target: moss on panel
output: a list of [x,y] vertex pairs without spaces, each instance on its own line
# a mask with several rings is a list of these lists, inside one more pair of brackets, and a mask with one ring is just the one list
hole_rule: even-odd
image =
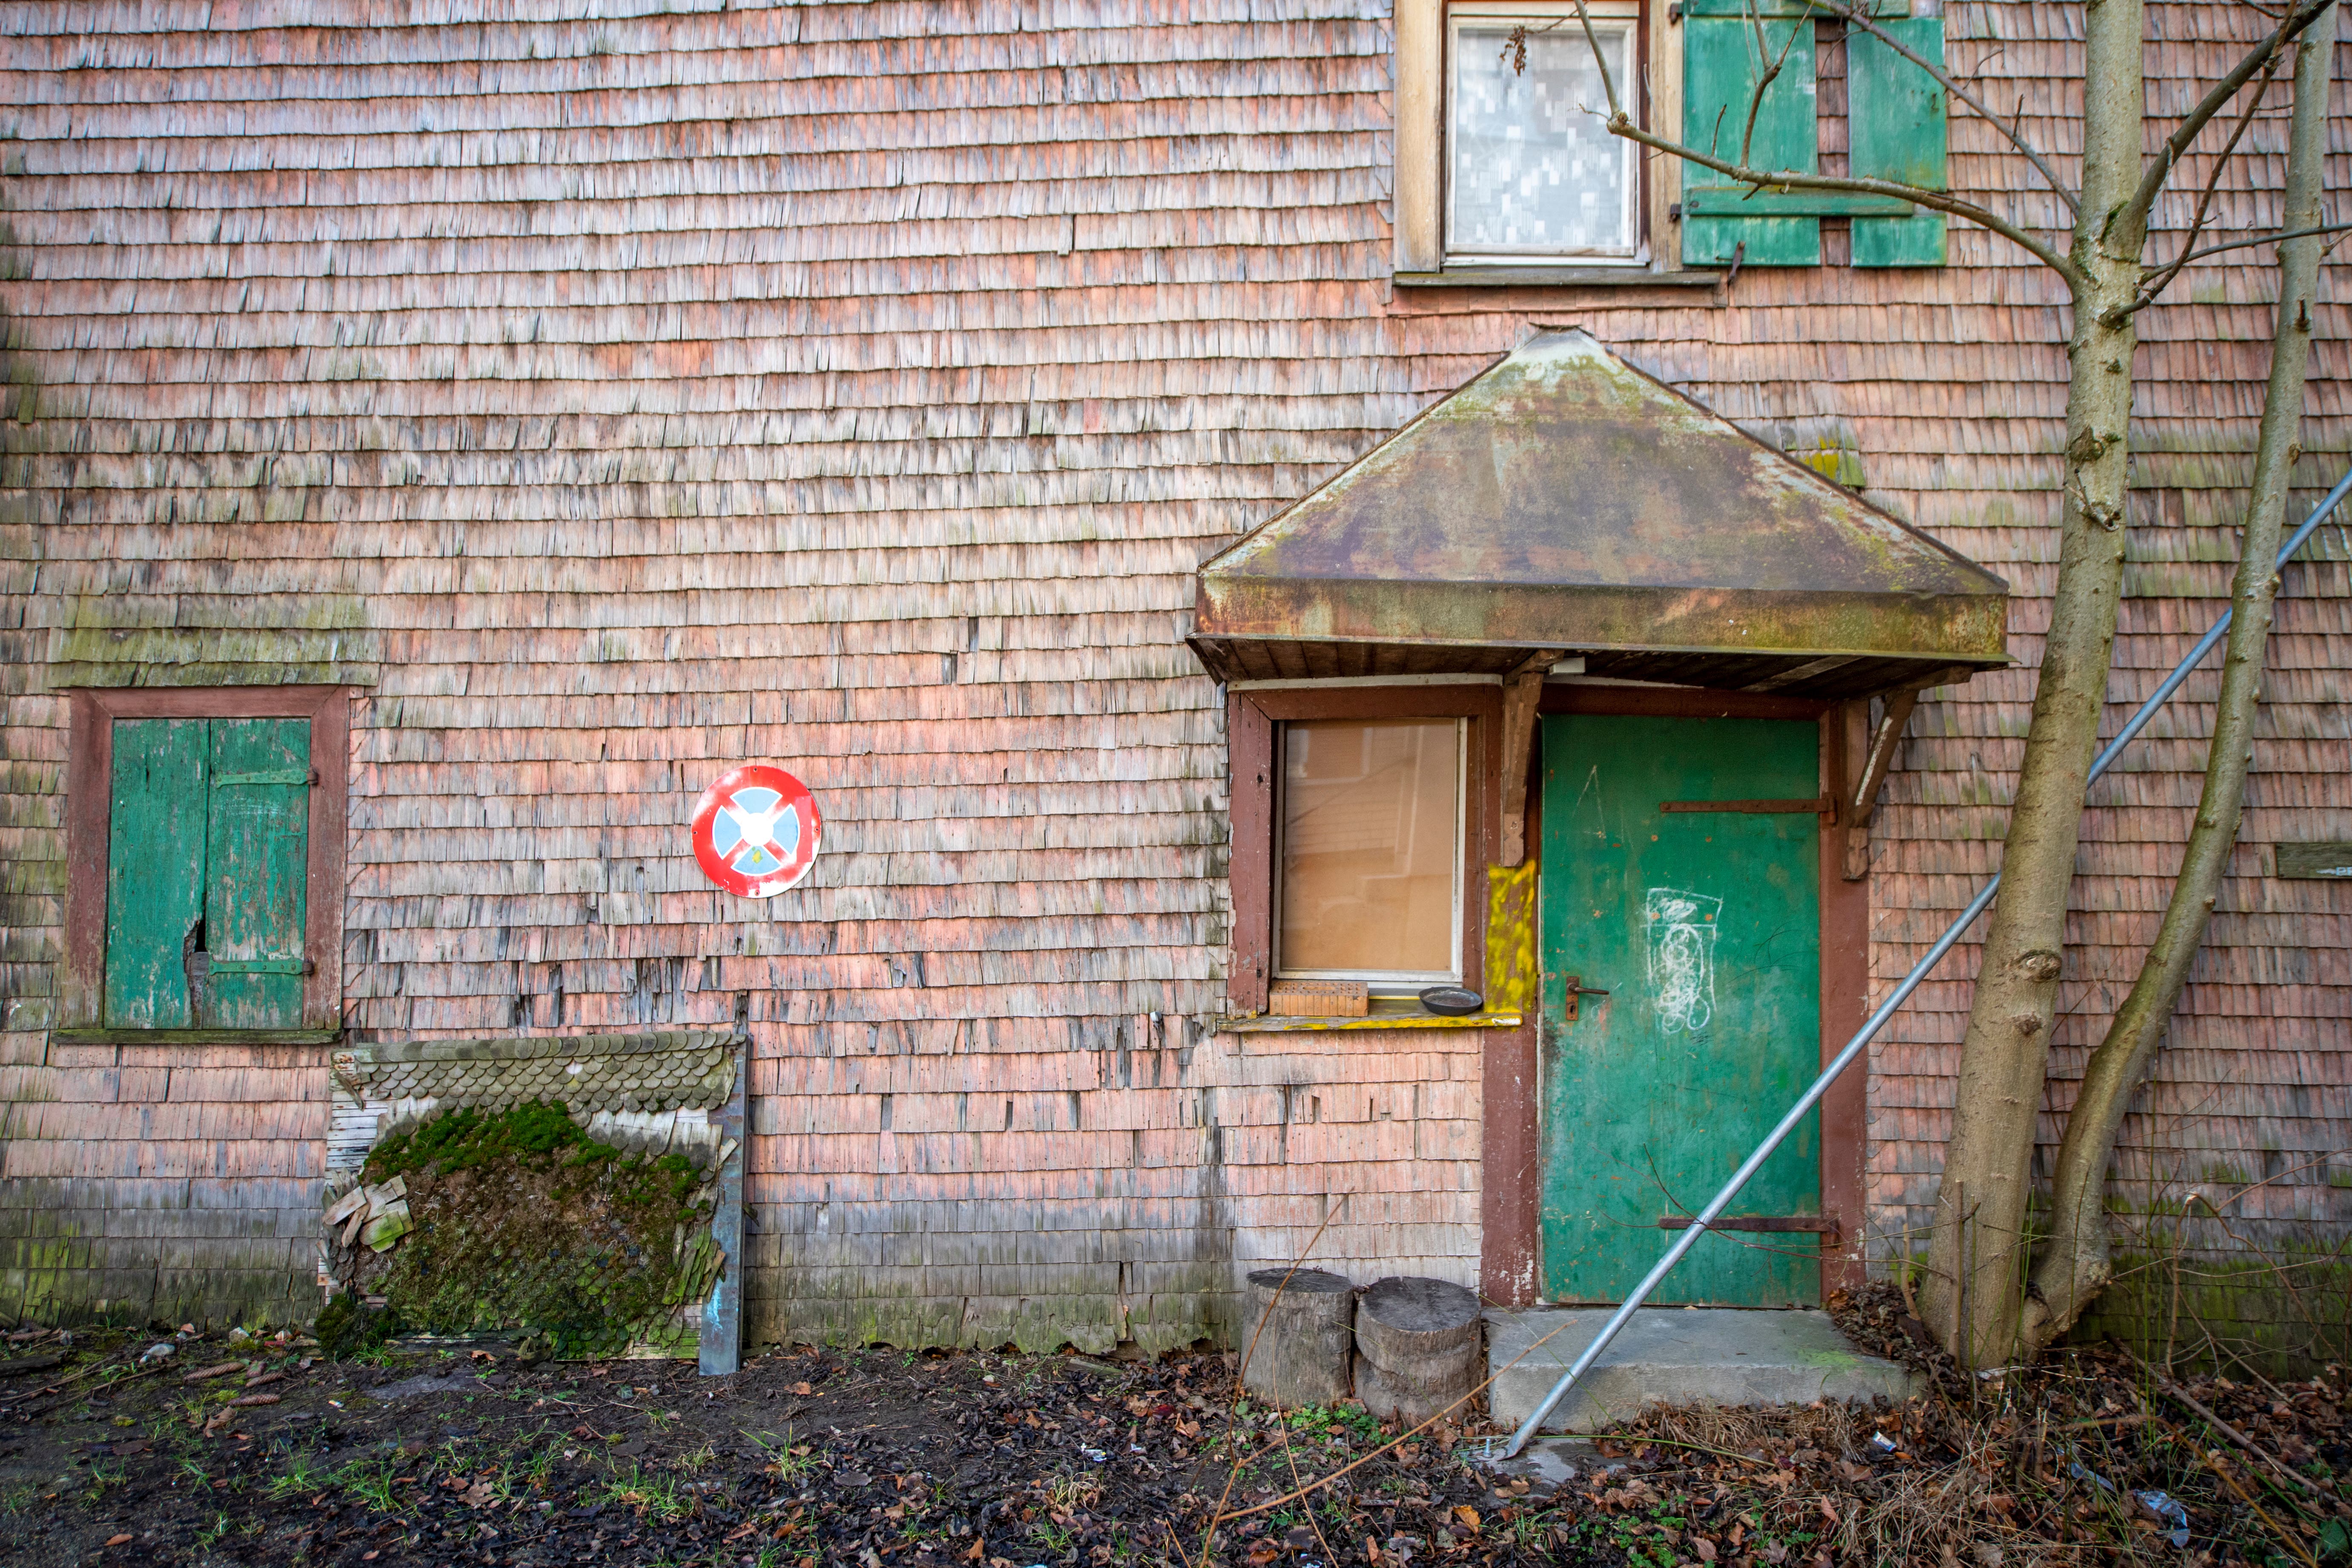
[[631,1153],[592,1138],[560,1102],[532,1101],[498,1111],[456,1109],[387,1137],[370,1152],[362,1180],[373,1189],[401,1181],[406,1232],[394,1225],[375,1233],[383,1251],[357,1237],[344,1265],[345,1283],[355,1295],[379,1297],[399,1325],[436,1334],[520,1329],[560,1355],[613,1354],[638,1343],[685,1354],[697,1335],[692,1310],[709,1293],[725,1262],[710,1236],[709,1173],[680,1154]]

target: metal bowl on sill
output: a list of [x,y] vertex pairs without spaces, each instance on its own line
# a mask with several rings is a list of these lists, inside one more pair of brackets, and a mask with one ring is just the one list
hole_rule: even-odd
[[1460,1016],[1476,1014],[1484,1008],[1484,999],[1478,993],[1455,985],[1435,985],[1418,992],[1418,998],[1424,1009],[1433,1014],[1444,1016]]

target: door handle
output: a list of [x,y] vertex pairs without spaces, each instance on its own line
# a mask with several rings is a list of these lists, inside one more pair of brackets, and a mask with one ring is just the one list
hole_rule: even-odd
[[1565,997],[1563,1021],[1573,1022],[1580,1018],[1580,997],[1584,995],[1603,996],[1610,994],[1608,990],[1583,986],[1580,975],[1571,974],[1563,976]]

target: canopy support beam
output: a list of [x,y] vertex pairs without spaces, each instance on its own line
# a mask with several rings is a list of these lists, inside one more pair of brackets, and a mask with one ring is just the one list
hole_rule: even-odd
[[1523,864],[1527,857],[1526,828],[1528,780],[1538,710],[1545,679],[1551,665],[1564,657],[1566,649],[1541,649],[1528,657],[1504,677],[1501,795],[1501,865],[1514,868]]

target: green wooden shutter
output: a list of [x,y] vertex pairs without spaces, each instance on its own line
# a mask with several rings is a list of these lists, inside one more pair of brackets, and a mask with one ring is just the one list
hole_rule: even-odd
[[[1938,192],[1947,189],[1947,102],[1941,84],[1859,27],[1848,29],[1848,104],[1852,168],[1855,175],[1888,179]],[[1852,227],[1853,266],[1875,268],[1939,266],[1946,261],[1946,217],[1940,213],[1918,208],[1909,217],[1854,217]],[[1945,47],[1941,17],[1889,19],[1878,24],[1913,54],[1941,66]]]
[[[1685,6],[1685,144],[1733,162],[1739,159],[1749,99],[1760,72],[1755,29],[1732,0]],[[1685,164],[1683,258],[1687,265],[1728,265],[1738,248],[1744,267],[1819,265],[1822,257],[1818,216],[1729,216],[1706,215],[1774,210],[1774,197],[1725,185],[1721,175],[1696,165]],[[1748,166],[1769,172],[1811,173],[1817,171],[1817,117],[1813,26],[1810,8],[1766,2],[1760,5],[1765,46],[1778,57],[1792,28],[1799,31],[1777,77],[1763,95],[1748,155]]]
[[190,936],[204,914],[207,843],[208,768],[207,723],[201,720],[138,720],[113,722],[104,992],[105,1023],[113,1027],[146,1029],[183,1028],[196,1022],[188,987],[185,960]]
[[212,720],[205,910],[211,963],[209,1026],[225,1028],[294,1028],[302,1024],[310,724],[304,719]]

